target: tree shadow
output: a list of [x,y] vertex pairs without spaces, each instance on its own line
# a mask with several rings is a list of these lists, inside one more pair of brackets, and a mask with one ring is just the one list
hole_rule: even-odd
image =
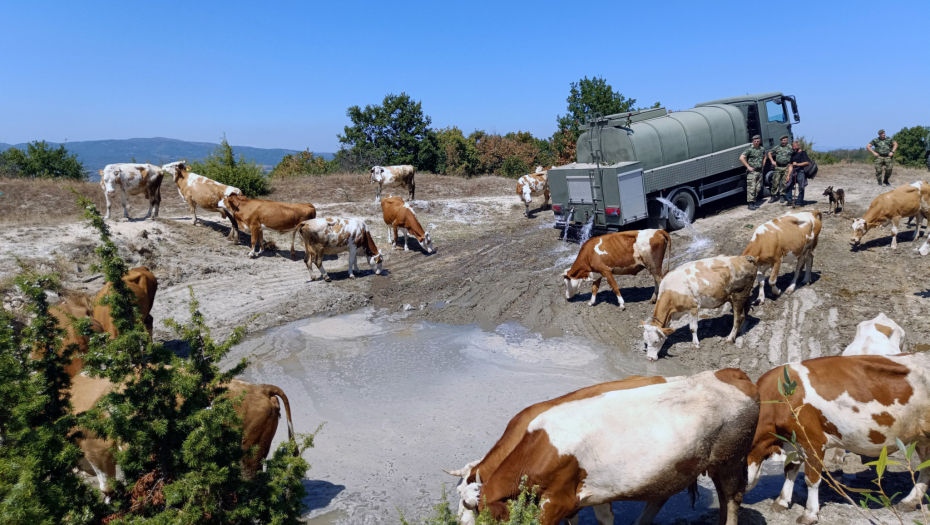
[[162,342],[163,346],[173,352],[177,357],[185,359],[190,358],[190,345],[186,341],[179,339],[175,339]]
[[337,495],[344,491],[346,487],[343,485],[337,485],[325,480],[314,480],[304,479],[301,481],[308,495],[303,500],[307,512],[327,507]]

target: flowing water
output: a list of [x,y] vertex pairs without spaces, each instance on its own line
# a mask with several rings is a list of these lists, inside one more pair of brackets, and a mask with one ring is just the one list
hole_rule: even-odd
[[570,209],[566,218],[565,223],[563,228],[562,237],[563,240],[567,240],[571,222],[574,212],[574,208]]
[[593,228],[594,216],[592,215],[585,224],[579,231],[578,236],[578,244],[582,245],[591,238]]
[[[253,336],[235,348],[225,363],[231,365],[243,356],[253,356],[244,379],[280,386],[289,397],[296,432],[309,432],[325,421],[325,425],[304,457],[313,465],[304,484],[309,490],[307,523],[314,525],[397,524],[400,510],[408,519],[424,516],[439,499],[443,484],[450,490],[453,508],[457,507],[456,479],[443,473],[441,469],[456,469],[484,455],[500,436],[510,418],[529,405],[586,386],[631,375],[679,375],[691,372],[670,361],[647,362],[643,354],[592,343],[580,337],[564,336],[545,339],[515,323],[504,324],[489,332],[474,325],[456,326],[404,320],[403,314],[381,315],[371,308],[346,315],[302,320]],[[716,505],[711,483],[702,477],[698,508],[691,511],[685,494],[672,498],[657,518],[656,524],[670,524],[680,517],[693,518]],[[630,523],[643,507],[642,502],[614,503],[618,523]],[[275,437],[275,445],[287,437],[286,426],[282,418]],[[583,525],[596,525],[592,511],[586,508],[581,514]]]
[[706,257],[708,252],[714,247],[714,241],[710,238],[706,237],[698,230],[693,225],[684,211],[680,209],[667,199],[663,197],[658,197],[657,200],[667,206],[669,212],[673,214],[675,218],[685,225],[683,230],[689,234],[691,238],[690,242],[685,251],[680,253],[672,258],[672,261],[687,258],[682,262],[687,262],[698,259],[702,256]]

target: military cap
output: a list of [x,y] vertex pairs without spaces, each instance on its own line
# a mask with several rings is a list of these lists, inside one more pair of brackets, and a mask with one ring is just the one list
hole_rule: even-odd
[[791,138],[787,135],[783,135],[779,138],[782,139],[784,139]]
[[761,140],[761,136],[759,135],[754,135],[752,138],[752,140],[756,140],[757,139]]
[[880,129],[878,132],[879,135],[885,133],[885,130],[884,129]]

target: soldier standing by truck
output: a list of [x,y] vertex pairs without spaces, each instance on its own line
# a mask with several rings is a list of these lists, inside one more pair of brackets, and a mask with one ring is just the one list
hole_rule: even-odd
[[774,167],[774,174],[772,178],[770,191],[771,195],[770,203],[774,203],[778,201],[785,202],[785,188],[787,181],[787,173],[793,150],[789,144],[789,136],[783,135],[780,140],[780,144],[768,152],[768,159]]
[[[890,138],[886,137],[885,130],[880,129],[878,138],[874,139],[867,145],[867,149],[875,156],[874,163],[877,181],[880,187],[884,183],[885,186],[890,186],[889,180],[892,172],[893,164],[893,155],[898,147],[897,142]],[[881,174],[884,168],[884,178]]]
[[765,153],[761,145],[761,135],[754,135],[752,138],[752,146],[743,151],[739,158],[740,162],[747,168],[747,194],[748,210],[757,210],[756,201],[761,189],[762,181],[762,170],[765,157]]

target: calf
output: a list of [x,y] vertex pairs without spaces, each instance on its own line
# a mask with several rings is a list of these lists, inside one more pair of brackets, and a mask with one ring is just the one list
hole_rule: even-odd
[[830,209],[831,213],[835,215],[837,213],[837,209],[845,209],[845,193],[843,189],[839,189],[833,190],[833,185],[825,189],[822,195],[829,198]]
[[415,192],[415,183],[414,179],[416,170],[412,165],[401,165],[397,166],[375,166],[370,169],[370,183],[377,183],[376,194],[376,204],[380,201],[383,188],[391,188],[395,187],[406,188],[409,193],[409,200],[414,200]]
[[226,212],[231,212],[236,221],[251,233],[251,251],[247,254],[251,258],[257,257],[263,253],[263,229],[270,229],[282,234],[292,232],[291,259],[296,260],[294,246],[296,233],[302,223],[316,217],[316,211],[313,205],[308,203],[298,204],[247,198],[237,193],[224,197]]
[[694,347],[699,348],[697,332],[700,309],[717,308],[730,302],[734,315],[733,329],[725,341],[733,343],[740,333],[747,311],[748,304],[757,271],[754,256],[729,257],[719,256],[691,262],[682,265],[667,274],[659,286],[658,298],[651,321],[644,323],[644,339],[647,351],[647,359],[651,361],[658,359],[658,354],[666,339],[675,330],[668,326],[672,320],[690,313],[690,328]]
[[759,284],[758,297],[755,304],[762,304],[765,299],[765,274],[771,268],[772,272],[769,281],[772,293],[777,297],[781,292],[776,285],[781,263],[787,257],[796,259],[797,263],[792,282],[785,292],[791,294],[794,290],[799,276],[806,265],[806,274],[801,284],[807,284],[810,280],[814,253],[822,226],[822,214],[819,210],[812,212],[793,212],[765,223],[757,228],[742,255],[754,257],[757,265],[757,280]]
[[562,519],[574,516],[583,507],[627,500],[648,502],[636,523],[649,524],[668,498],[687,488],[695,494],[698,475],[707,473],[713,481],[720,499],[720,524],[735,525],[746,484],[745,464],[759,412],[759,394],[747,375],[736,368],[704,372],[678,381],[610,392],[550,408],[531,421],[522,439],[477,492],[469,495],[465,506],[488,511],[496,520],[509,519],[508,503],[519,495],[520,480],[526,476],[526,487],[538,486],[542,510],[540,525],[557,525]]
[[[475,461],[456,471],[445,471],[450,475],[462,477],[457,490],[463,498],[459,507],[459,519],[464,524],[473,525],[477,517],[473,510],[466,508],[464,504],[466,498],[473,498],[480,489],[482,476],[485,480],[490,479],[500,465],[519,443],[525,434],[528,426],[537,416],[556,406],[600,395],[606,392],[630,389],[682,379],[678,377],[673,378],[630,376],[622,380],[604,383],[584,388],[548,401],[535,404],[523,410],[511,419],[502,435],[483,459]],[[594,506],[594,511],[600,525],[614,524],[613,514],[609,504]]]
[[525,217],[529,218],[529,206],[534,196],[544,195],[544,199],[543,206],[547,205],[550,199],[550,194],[547,175],[547,171],[540,166],[536,168],[536,173],[523,175],[517,180],[516,193],[525,207]]
[[[808,495],[806,508],[798,523],[809,525],[818,522],[819,504],[818,495],[825,452],[829,449],[839,449],[877,458],[885,446],[890,454],[897,449],[895,437],[906,445],[918,441],[916,450],[920,463],[930,458],[930,445],[926,437],[930,432],[930,356],[923,354],[906,354],[897,356],[836,356],[813,359],[778,367],[761,376],[756,384],[763,403],[748,460],[750,490],[759,481],[762,461],[773,454],[782,452],[783,442],[774,435],[786,436],[795,435],[804,458]],[[790,505],[794,483],[802,465],[796,461],[785,466],[786,479],[781,493],[771,507],[775,510],[786,510]],[[914,489],[898,505],[899,510],[914,510],[922,498],[930,478],[930,471],[922,469]],[[786,369],[791,380],[797,382],[797,389],[786,400],[778,390]],[[799,412],[798,420],[793,417],[791,408]]]
[[855,234],[851,242],[855,247],[859,244],[862,238],[870,229],[880,226],[891,225],[892,239],[891,248],[896,249],[897,245],[896,238],[899,222],[902,217],[917,217],[917,223],[914,235],[915,241],[918,237],[924,216],[930,218],[930,184],[922,181],[917,181],[909,185],[901,186],[889,192],[881,194],[872,201],[864,217],[852,220],[852,228]]
[[647,268],[655,281],[655,290],[650,302],[655,302],[661,281],[669,270],[670,240],[669,234],[663,230],[649,230],[618,232],[590,239],[583,244],[573,264],[563,275],[566,299],[570,299],[577,294],[583,281],[593,281],[589,305],[593,306],[602,280],[604,277],[617,297],[620,308],[624,309],[625,305],[614,275],[635,275]]
[[883,313],[879,313],[874,319],[864,321],[858,324],[854,341],[843,350],[842,356],[861,355],[895,355],[904,352],[905,344],[905,331],[896,323]]
[[[142,266],[130,269],[123,277],[124,282],[135,297],[135,304],[149,334],[153,332],[153,319],[150,313],[152,309],[157,289],[157,279],[148,268]],[[110,307],[103,299],[111,293],[112,283],[107,282],[94,299],[93,317],[114,340],[119,334]]]
[[104,191],[106,202],[106,212],[105,219],[110,219],[111,198],[115,197],[118,188],[120,192],[125,219],[129,219],[127,204],[127,194],[132,195],[145,194],[150,206],[144,219],[157,218],[161,199],[160,190],[164,172],[159,167],[149,164],[120,163],[108,165],[98,172],[101,178],[100,184]]
[[407,241],[408,233],[412,233],[420,244],[425,249],[427,254],[433,253],[434,250],[429,232],[425,231],[417,220],[414,210],[399,197],[389,197],[381,200],[384,222],[389,225],[388,236],[393,248],[395,248],[399,229],[404,229],[404,250],[408,252]]
[[311,277],[311,281],[315,280],[312,269],[312,264],[316,265],[325,281],[330,282],[330,278],[323,268],[323,256],[349,251],[349,265],[348,272],[350,279],[355,277],[353,271],[360,272],[357,261],[357,253],[359,249],[365,252],[369,264],[377,275],[381,274],[383,259],[376,245],[364,220],[356,218],[321,218],[307,221],[300,225],[299,231],[304,244],[305,253],[304,260]]
[[187,203],[195,225],[199,219],[196,214],[196,209],[198,205],[208,211],[216,212],[231,221],[230,238],[238,241],[238,224],[234,216],[225,207],[224,198],[233,195],[243,195],[240,189],[220,183],[208,178],[188,171],[188,167],[183,160],[161,166],[163,170],[172,175],[180,196]]

